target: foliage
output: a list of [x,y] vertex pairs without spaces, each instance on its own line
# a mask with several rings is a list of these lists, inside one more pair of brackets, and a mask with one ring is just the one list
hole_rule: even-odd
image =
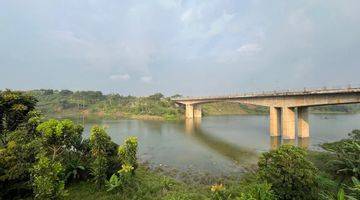
[[306,154],[305,150],[300,148],[289,145],[282,145],[279,149],[268,152],[263,154],[260,158],[258,163],[259,169],[258,175],[260,179],[269,183],[272,185],[272,189],[279,199],[316,199],[316,195],[317,181],[316,183],[317,170],[312,163],[305,158]]
[[103,156],[107,155],[111,145],[111,139],[109,135],[106,132],[104,128],[97,126],[93,126],[91,129],[90,142],[92,155],[95,157],[98,156]]
[[349,191],[349,195],[347,197],[351,200],[353,200],[360,199],[360,182],[356,177],[352,177],[352,183],[353,185],[348,187]]
[[69,151],[77,147],[79,147],[82,139],[82,135],[83,127],[79,125],[75,125],[71,120],[62,120],[62,121],[51,119],[47,121],[40,124],[36,129],[41,135],[41,142],[46,154],[51,156],[53,160],[54,160],[61,156],[65,151]]
[[271,185],[266,183],[255,183],[250,185],[245,188],[245,192],[241,193],[237,200],[275,200],[277,199],[274,193],[271,189]]
[[[78,180],[82,178],[86,177],[86,169],[85,167],[87,163],[82,160],[82,158],[84,158],[84,154],[81,154],[77,152],[68,152],[65,156],[64,160],[65,160],[64,164],[65,172],[65,180],[68,182],[74,180]],[[85,157],[86,160],[88,158],[86,157]]]
[[59,162],[51,160],[47,157],[41,156],[38,162],[35,166],[34,164],[32,175],[33,179],[33,183],[35,198],[40,199],[56,199],[64,197],[66,195],[66,191],[64,190],[65,184],[63,180],[62,181],[63,170],[62,166]]
[[31,110],[26,117],[28,121],[18,125],[17,129],[13,131],[7,133],[7,137],[5,139],[7,142],[2,148],[0,144],[0,197],[9,198],[9,196],[25,196],[31,192],[30,175],[30,170],[35,162],[36,155],[39,151],[40,145],[37,139],[38,135],[35,131],[35,128],[39,123],[41,116],[37,113]]
[[135,170],[133,166],[124,164],[120,170],[115,174],[112,175],[109,181],[106,181],[107,191],[122,190],[131,183],[131,181],[133,178],[133,171]]
[[0,138],[2,143],[5,144],[6,133],[16,130],[19,125],[24,122],[28,121],[28,113],[34,110],[37,100],[33,97],[22,92],[18,92],[8,90],[0,92]]
[[137,156],[136,158],[138,144],[137,139],[136,137],[130,137],[126,139],[123,145],[119,146],[118,153],[118,154],[120,158],[120,163],[121,163],[126,166],[131,166],[136,170],[138,166],[137,161]]
[[353,176],[360,178],[360,130],[354,130],[349,134],[349,138],[336,142],[323,144],[322,147],[326,150],[335,154],[336,158],[330,161],[329,162],[330,168],[344,179],[345,178],[349,178]]
[[94,160],[91,165],[91,174],[93,177],[94,182],[98,188],[101,188],[105,182],[107,178],[107,170],[109,166],[108,161],[105,156],[97,156]]
[[226,192],[226,189],[223,184],[214,184],[216,185],[212,185],[210,189],[212,193],[211,195],[211,199],[214,200],[225,200],[230,199],[231,195]]
[[74,118],[80,112],[81,112],[87,115],[106,117],[116,117],[149,116],[158,116],[168,120],[176,120],[182,115],[183,111],[172,102],[170,98],[166,98],[163,94],[158,93],[145,97],[124,96],[117,94],[111,94],[105,95],[98,91],[81,91],[73,92],[69,91],[45,90],[35,90],[28,92],[35,96],[39,99],[39,103],[38,107],[40,110],[48,115],[72,115]]
[[89,182],[81,182],[69,186],[69,196],[65,199],[76,199],[99,200],[110,200],[114,199],[131,200],[137,199],[146,200],[160,199],[165,200],[202,200],[209,199],[211,191],[210,191],[208,186],[194,185],[190,185],[166,176],[160,174],[143,166],[139,166],[136,175],[132,176],[131,185],[124,190],[124,192],[107,192],[108,188],[101,190],[95,190],[94,185]]
[[119,160],[122,165],[120,170],[116,173],[111,176],[110,180],[106,182],[107,188],[108,186],[108,191],[118,190],[122,190],[131,183],[131,179],[132,181],[134,174],[135,176],[135,171],[138,167],[136,153],[137,155],[137,148],[138,144],[137,139],[136,137],[128,137],[120,147],[119,145],[118,152]]
[[98,126],[94,126],[91,130],[90,140],[91,150],[93,161],[91,165],[91,173],[98,188],[102,187],[105,182],[107,178],[107,174],[109,167],[109,159],[110,155],[109,153],[112,146],[111,140],[110,136],[108,136],[104,128],[102,128]]

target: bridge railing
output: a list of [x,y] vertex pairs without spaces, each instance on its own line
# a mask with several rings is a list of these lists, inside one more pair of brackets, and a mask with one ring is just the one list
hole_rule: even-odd
[[229,98],[244,97],[265,96],[285,95],[298,94],[317,93],[336,92],[342,91],[343,92],[355,90],[360,90],[360,86],[359,84],[353,85],[354,84],[343,86],[339,86],[311,87],[305,87],[302,89],[296,89],[280,90],[264,91],[260,92],[244,93],[239,93],[231,95],[221,95],[211,96],[191,97],[189,96],[172,99],[175,100],[180,100],[201,99],[209,99],[224,98],[228,97]]

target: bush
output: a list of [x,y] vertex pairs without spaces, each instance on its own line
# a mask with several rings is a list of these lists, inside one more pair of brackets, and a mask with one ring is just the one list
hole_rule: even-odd
[[266,183],[254,183],[245,188],[245,192],[241,193],[240,197],[237,198],[237,200],[276,200],[276,197],[274,193],[271,189],[271,185]]
[[360,178],[360,130],[354,130],[349,134],[349,138],[336,142],[323,144],[322,146],[324,149],[333,153],[336,155],[336,159],[329,161],[330,168],[337,174],[341,176],[343,179],[352,177],[353,176]]
[[119,190],[123,190],[127,185],[131,184],[134,174],[135,176],[135,171],[138,167],[136,153],[137,155],[137,148],[138,144],[137,139],[136,137],[130,137],[125,140],[125,141],[123,145],[119,146],[118,151],[119,160],[122,165],[120,170],[116,173],[111,176],[110,180],[106,182],[107,187],[107,191]]
[[120,190],[124,189],[127,185],[131,184],[132,178],[133,180],[133,175],[134,167],[133,167],[129,165],[123,165],[121,170],[120,170],[115,174],[112,175],[109,181],[106,182],[107,188],[108,188],[107,191]]
[[316,180],[317,174],[317,170],[312,163],[305,159],[306,153],[303,149],[289,145],[282,145],[279,149],[268,152],[263,154],[260,158],[258,163],[259,169],[259,173],[258,173],[260,180],[268,182],[272,185],[272,189],[275,193],[279,199],[316,199],[316,192],[317,184]]
[[138,166],[137,161],[137,156],[136,158],[138,144],[137,139],[136,137],[130,137],[126,139],[123,145],[119,146],[118,152],[119,158],[120,156],[120,161],[122,165],[128,165],[133,167],[135,172]]
[[98,188],[101,188],[104,184],[107,178],[108,160],[103,156],[99,156],[95,158],[91,165],[91,174],[95,183]]
[[230,199],[231,195],[232,194],[228,194],[225,187],[224,188],[223,184],[214,184],[216,185],[212,185],[210,189],[212,193],[211,194],[211,199],[214,200],[225,200]]
[[111,146],[112,145],[110,136],[108,136],[104,128],[102,128],[98,126],[94,126],[91,130],[90,141],[92,156],[93,161],[91,165],[91,173],[98,188],[102,187],[104,184],[107,178],[107,174],[109,167],[109,153],[108,153]]
[[98,126],[94,126],[93,128],[92,126],[90,137],[90,142],[92,155],[95,157],[100,156],[105,156],[107,155],[111,145],[111,139],[106,132],[104,128]]
[[33,181],[33,186],[35,198],[42,199],[56,199],[64,197],[66,195],[66,191],[64,189],[65,184],[61,177],[63,174],[63,170],[62,166],[59,162],[50,160],[49,158],[42,156],[39,159],[38,163],[34,165],[32,173]]

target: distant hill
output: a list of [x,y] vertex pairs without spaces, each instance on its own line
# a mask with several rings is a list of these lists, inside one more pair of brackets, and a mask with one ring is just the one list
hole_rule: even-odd
[[[166,97],[160,93],[155,94],[145,97],[125,96],[118,94],[108,94],[106,95],[99,91],[78,91],[74,92],[69,90],[47,90],[43,89],[39,90],[27,91],[39,100],[38,109],[48,116],[69,117],[77,117],[83,115],[90,117],[121,118],[161,119],[172,120],[182,118],[185,110],[177,106],[170,100],[170,97]],[[225,102],[220,102],[203,105],[203,115],[223,115],[258,114],[268,114],[268,108],[266,107]],[[312,107],[311,112],[316,113],[354,113],[360,111],[360,105],[339,105],[335,106]]]

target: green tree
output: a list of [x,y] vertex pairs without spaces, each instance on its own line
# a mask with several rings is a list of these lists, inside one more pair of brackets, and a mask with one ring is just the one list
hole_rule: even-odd
[[5,199],[12,197],[22,197],[27,194],[31,193],[30,174],[30,170],[35,162],[36,160],[35,158],[40,148],[40,144],[37,139],[38,135],[36,131],[35,132],[35,127],[40,123],[41,117],[37,112],[32,111],[28,114],[27,119],[28,117],[27,123],[24,123],[18,126],[17,130],[9,132],[6,139],[8,141],[4,147],[0,147],[0,191],[2,191],[0,194],[0,200],[2,196]]
[[7,143],[6,142],[6,133],[16,130],[19,125],[27,121],[27,116],[30,111],[34,110],[37,101],[34,97],[24,94],[26,93],[7,90],[0,93],[0,138],[3,144]]
[[261,181],[265,181],[271,184],[273,190],[279,199],[297,199],[301,200],[308,199],[316,199],[317,195],[316,193],[317,183],[316,179],[317,175],[317,170],[311,162],[306,159],[306,153],[303,149],[289,145],[283,145],[278,149],[262,154],[258,162],[259,170],[258,174]]
[[71,120],[62,120],[62,121],[51,119],[47,121],[40,124],[36,129],[41,135],[41,140],[42,146],[48,156],[51,156],[52,160],[57,159],[65,151],[69,151],[76,147],[80,146],[82,138],[83,127],[79,125],[75,125]]
[[62,178],[64,170],[60,162],[52,160],[44,156],[40,156],[39,160],[36,165],[34,165],[32,173],[35,198],[40,199],[58,199],[64,197],[66,194],[65,188],[65,184]]
[[98,126],[94,126],[91,130],[90,140],[91,150],[93,161],[91,165],[91,170],[94,177],[94,181],[96,184],[98,188],[102,187],[104,184],[107,178],[107,173],[110,166],[109,165],[110,162],[109,153],[112,147],[112,144],[110,136],[108,136],[104,128]]

